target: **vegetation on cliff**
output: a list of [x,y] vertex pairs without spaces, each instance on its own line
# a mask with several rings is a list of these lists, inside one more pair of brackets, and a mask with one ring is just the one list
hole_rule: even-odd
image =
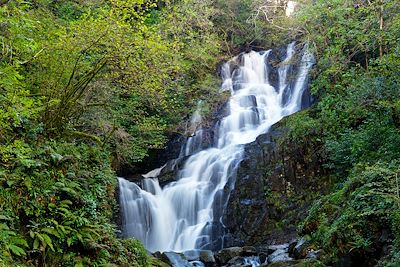
[[346,259],[347,263],[354,266],[397,266],[400,261],[399,203],[400,149],[400,61],[399,48],[400,4],[395,0],[381,1],[321,1],[305,2],[297,18],[303,27],[303,40],[309,42],[317,58],[312,86],[312,91],[317,100],[313,108],[289,118],[286,123],[290,130],[286,138],[298,143],[306,143],[320,150],[315,152],[323,157],[324,169],[332,175],[334,187],[331,193],[318,199],[309,212],[307,217],[300,227],[300,234],[308,235],[327,253],[330,263],[337,263]]
[[[116,202],[116,174],[124,169],[134,168],[144,162],[152,151],[163,148],[171,133],[185,131],[185,121],[199,99],[208,99],[204,108],[211,111],[221,98],[215,73],[217,63],[237,52],[242,44],[251,43],[253,39],[262,40],[259,30],[266,31],[269,27],[257,27],[266,21],[257,16],[248,22],[249,13],[257,9],[263,1],[159,0],[91,0],[87,1],[17,0],[0,0],[0,266],[101,266],[105,265],[132,266],[145,266],[151,264],[142,246],[137,241],[118,239],[115,222]],[[246,24],[254,30],[251,36],[246,30]]]

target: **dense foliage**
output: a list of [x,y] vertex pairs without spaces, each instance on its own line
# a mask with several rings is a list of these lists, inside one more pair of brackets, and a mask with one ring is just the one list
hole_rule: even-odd
[[399,223],[400,209],[399,203],[400,147],[400,60],[399,49],[400,3],[394,0],[378,1],[324,1],[304,1],[300,12],[296,18],[303,27],[303,40],[310,43],[317,58],[312,89],[318,101],[312,109],[298,114],[288,119],[289,132],[286,138],[320,147],[321,151],[316,151],[323,159],[325,169],[331,174],[334,186],[331,193],[319,199],[312,207],[306,219],[300,226],[300,233],[310,236],[317,245],[324,249],[330,264],[335,263],[352,264],[352,266],[397,266],[400,261],[399,232]]
[[144,266],[151,265],[144,249],[137,241],[118,239],[115,222],[116,202],[116,174],[122,167],[143,161],[151,149],[163,148],[170,132],[184,131],[181,123],[200,98],[208,98],[217,102],[218,85],[213,74],[220,55],[221,39],[214,32],[212,18],[216,12],[210,1],[147,1],[140,0],[90,1],[10,1],[0,2],[0,266],[18,265],[25,266],[101,266],[114,264],[118,266]]
[[213,20],[217,28],[216,29],[223,38],[223,48],[226,53],[235,54],[252,49],[255,50],[261,50],[287,44],[300,34],[300,26],[296,21],[286,15],[285,12],[288,4],[288,0],[216,0],[214,4],[217,11],[217,15]]

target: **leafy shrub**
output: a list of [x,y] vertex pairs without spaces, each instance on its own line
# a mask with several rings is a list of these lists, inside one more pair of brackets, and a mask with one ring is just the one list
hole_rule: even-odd
[[382,247],[387,244],[388,240],[379,240],[381,232],[391,228],[394,238],[398,238],[397,228],[390,221],[395,221],[399,212],[398,185],[397,177],[400,171],[397,161],[389,163],[377,163],[371,166],[357,166],[343,186],[335,192],[321,198],[311,209],[308,216],[300,228],[301,233],[306,234],[311,234],[314,240],[333,256],[337,257],[352,253],[357,255],[363,260],[371,260],[371,256],[376,255],[380,255]]

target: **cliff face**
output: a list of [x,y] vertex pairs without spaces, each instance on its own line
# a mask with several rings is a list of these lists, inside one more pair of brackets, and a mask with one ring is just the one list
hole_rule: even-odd
[[[213,220],[207,226],[211,242],[202,248],[216,250],[223,247],[285,242],[292,239],[295,235],[295,225],[302,219],[306,209],[317,192],[323,191],[326,186],[322,174],[318,144],[311,144],[303,140],[299,142],[285,138],[285,119],[272,126],[269,132],[261,135],[253,142],[245,145],[242,158],[238,168],[233,168],[225,187],[214,199]],[[211,147],[215,147],[219,138],[219,129],[221,120],[229,114],[226,104],[222,104],[208,121],[203,121],[202,128],[189,139],[182,136],[176,138],[158,160],[160,168],[147,174],[146,177],[157,177],[161,187],[177,180],[189,156],[201,150]],[[294,43],[285,48],[273,49],[265,60],[265,68],[268,72],[268,82],[277,90],[281,90],[281,105],[285,105],[291,102],[292,93],[296,87],[299,74],[304,68],[302,64],[301,47],[295,47]],[[301,93],[299,102],[302,109],[309,107],[313,101],[307,88],[307,80],[305,77],[304,89]],[[237,66],[232,63],[229,69],[234,73]],[[243,55],[238,55],[237,62],[243,61]],[[131,181],[140,182],[141,176]]]
[[231,193],[227,210],[223,219],[228,231],[226,240],[229,245],[253,245],[263,243],[273,244],[287,242],[294,238],[296,234],[296,224],[305,217],[307,209],[315,198],[326,190],[330,184],[325,174],[321,168],[323,157],[320,153],[320,145],[302,140],[289,141],[285,137],[285,119],[273,126],[269,133],[259,136],[256,141],[246,145],[244,158],[238,168],[235,188]]
[[[331,183],[327,175],[322,168],[324,157],[322,153],[322,144],[314,142],[315,138],[305,138],[301,140],[292,140],[286,137],[287,130],[285,126],[286,120],[282,121],[272,126],[269,132],[260,136],[253,142],[245,145],[244,157],[237,170],[235,186],[230,195],[223,219],[223,223],[226,227],[223,239],[216,242],[224,242],[224,247],[263,244],[276,244],[289,242],[296,237],[296,226],[306,215],[306,211],[317,197],[326,193]],[[174,180],[177,173],[182,167],[187,157],[176,160],[171,160],[161,172],[159,179],[163,185]]]

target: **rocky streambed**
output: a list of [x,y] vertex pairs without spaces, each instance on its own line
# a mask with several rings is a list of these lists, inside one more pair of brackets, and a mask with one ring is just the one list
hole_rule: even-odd
[[156,252],[151,255],[158,260],[155,266],[164,267],[170,266],[175,267],[258,267],[269,266],[273,267],[306,266],[325,266],[321,261],[323,258],[323,251],[314,247],[305,239],[299,239],[288,243],[273,245],[263,245],[256,247],[250,246],[225,248],[215,252],[208,250],[192,250],[181,253],[173,252]]

